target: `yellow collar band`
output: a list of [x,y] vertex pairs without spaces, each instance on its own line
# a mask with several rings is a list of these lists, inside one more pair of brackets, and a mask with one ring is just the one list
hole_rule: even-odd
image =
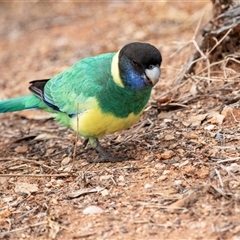
[[112,61],[111,68],[111,72],[114,82],[119,86],[123,88],[124,88],[124,86],[120,77],[119,68],[119,64],[118,66],[119,60],[119,52],[117,52],[113,58]]

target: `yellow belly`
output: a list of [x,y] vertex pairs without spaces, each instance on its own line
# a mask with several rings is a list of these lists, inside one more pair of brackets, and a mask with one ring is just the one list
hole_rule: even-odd
[[101,137],[108,134],[111,134],[118,131],[126,129],[133,125],[139,118],[141,113],[135,116],[132,112],[127,118],[118,118],[111,114],[106,114],[102,113],[99,109],[95,108],[87,110],[81,114],[76,115],[76,116],[71,119],[71,127],[72,127],[74,131],[78,132],[81,136],[86,137]]

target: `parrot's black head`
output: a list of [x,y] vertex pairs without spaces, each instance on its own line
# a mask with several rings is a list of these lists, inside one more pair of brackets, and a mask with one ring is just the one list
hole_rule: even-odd
[[148,43],[133,42],[124,46],[119,53],[119,63],[118,61],[119,69],[119,74],[124,86],[135,90],[141,89],[145,87],[152,87],[158,82],[160,75],[160,67],[162,60],[161,54],[157,48],[152,45]]

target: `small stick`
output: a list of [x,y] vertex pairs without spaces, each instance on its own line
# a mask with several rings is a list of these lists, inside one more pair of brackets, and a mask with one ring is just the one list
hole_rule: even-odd
[[224,185],[220,174],[218,170],[216,169],[214,169],[219,179],[219,180],[221,187],[224,187]]
[[9,231],[7,231],[0,233],[0,238],[2,238],[6,235],[12,233],[20,231],[27,229],[31,227],[34,227],[46,224],[49,222],[45,221],[42,221],[44,222],[41,222],[27,226],[21,228],[17,228]]
[[59,174],[0,174],[0,177],[66,177],[71,175],[68,173],[61,173]]

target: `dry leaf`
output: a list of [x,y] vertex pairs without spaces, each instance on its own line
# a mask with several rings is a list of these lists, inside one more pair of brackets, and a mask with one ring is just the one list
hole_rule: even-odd
[[51,139],[58,138],[58,136],[46,133],[41,133],[43,134],[40,134],[33,139],[36,140],[46,140]]
[[158,119],[171,119],[173,115],[172,112],[167,112],[163,111],[159,113],[161,114],[158,115]]
[[72,161],[71,157],[66,157],[61,161],[61,165],[64,166],[65,166],[70,163],[71,159]]
[[12,213],[13,212],[9,210],[11,209],[6,209],[0,212],[0,218],[8,218]]
[[216,125],[212,124],[205,126],[204,129],[210,131],[214,129]]
[[209,118],[210,116],[211,118],[209,121],[210,123],[215,124],[222,125],[223,121],[225,117],[224,115],[220,114],[217,112],[212,112],[209,114]]
[[105,190],[101,191],[101,194],[103,197],[109,195],[109,191],[107,189],[103,189]]
[[17,182],[15,183],[15,187],[14,191],[17,193],[19,192],[23,193],[27,193],[28,195],[33,192],[37,192],[38,190],[38,184],[33,184],[22,182]]
[[8,179],[7,177],[0,177],[0,185],[2,185],[6,183]]
[[12,195],[10,196],[2,197],[1,200],[6,203],[12,202],[14,199]]
[[236,163],[232,163],[230,166],[226,166],[226,170],[229,171],[233,172],[234,173],[239,172],[240,170],[240,165]]
[[55,239],[61,228],[60,224],[58,222],[54,221],[49,218],[48,219],[49,235],[49,236],[51,239]]
[[56,148],[48,148],[46,151],[45,156],[48,156],[52,154],[56,151]]
[[192,139],[198,139],[198,135],[193,132],[189,132],[191,133],[187,134],[187,138]]
[[182,124],[187,127],[191,125],[191,126],[195,127],[193,126],[197,126],[201,125],[202,121],[205,120],[208,115],[209,114],[198,114],[200,115],[193,116],[188,119],[189,120],[182,121]]
[[71,172],[71,171],[73,167],[74,163],[72,163],[65,166],[62,166],[62,171],[65,172]]
[[190,90],[190,92],[192,96],[196,96],[197,95],[199,91],[198,92],[198,88],[196,84],[193,84]]
[[93,193],[102,191],[106,188],[97,187],[95,188],[91,188],[93,189],[88,188],[80,189],[71,193],[68,194],[68,197],[73,198],[80,197],[78,196],[84,195],[89,193]]
[[103,175],[99,177],[100,182],[101,181],[108,180],[113,178],[113,175],[111,174],[107,175]]
[[225,106],[222,111],[221,114],[222,115],[226,117],[230,114],[229,113],[231,114],[233,110],[233,108],[228,106]]
[[166,175],[162,175],[156,180],[160,181],[164,181],[169,177]]
[[154,98],[154,100],[161,104],[166,103],[171,101],[171,98],[167,96],[168,97],[158,98]]
[[189,195],[182,199],[180,199],[177,201],[168,206],[168,208],[170,211],[174,211],[175,209],[186,208],[191,206],[196,202],[202,197],[205,195],[209,188],[209,186],[204,186],[195,191],[191,192]]

